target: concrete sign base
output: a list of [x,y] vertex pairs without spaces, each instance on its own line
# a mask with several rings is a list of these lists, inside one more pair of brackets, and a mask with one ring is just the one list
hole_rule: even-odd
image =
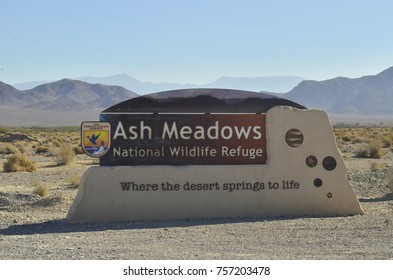
[[[319,110],[301,110],[290,107],[275,107],[266,112],[267,158],[266,164],[239,165],[187,165],[181,166],[159,165],[125,166],[91,166],[82,177],[78,194],[66,218],[71,222],[95,222],[183,219],[258,216],[277,216],[286,215],[291,216],[314,215],[354,215],[363,213],[352,187],[346,177],[346,169],[341,155],[336,145],[331,125],[326,113]],[[243,152],[240,147],[229,152],[228,156]]]

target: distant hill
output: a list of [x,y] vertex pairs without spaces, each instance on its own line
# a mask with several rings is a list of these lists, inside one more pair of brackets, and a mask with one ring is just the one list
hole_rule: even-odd
[[52,80],[47,80],[43,81],[39,81],[27,82],[12,84],[13,87],[19,90],[26,90],[31,89],[37,86],[48,83],[55,82]]
[[163,83],[142,82],[126,74],[121,74],[107,77],[91,77],[89,76],[77,78],[78,80],[83,81],[90,83],[97,83],[109,85],[116,85],[121,86],[130,90],[138,94],[144,94],[175,89],[185,88],[192,87],[197,87],[196,85],[188,84]]
[[125,100],[129,99],[138,95],[120,86],[108,86],[100,84],[91,84],[75,80],[68,79],[64,79],[55,82],[43,84],[28,90],[18,90],[11,86],[0,82],[0,106],[5,107],[9,107],[40,110],[57,111],[73,111],[88,110],[98,108],[106,108]]
[[272,76],[270,77],[257,77],[253,78],[243,77],[222,77],[211,83],[202,86],[208,88],[224,88],[244,90],[259,92],[263,91],[266,92],[284,93],[287,92],[294,87],[304,80],[303,78],[294,76]]
[[0,82],[0,106],[2,105],[10,107],[21,106],[22,106],[28,102],[24,101],[24,97],[25,97],[23,92],[16,89],[10,85]]
[[286,98],[311,108],[320,108],[332,113],[341,114],[364,115],[393,115],[393,66],[376,75],[365,76],[353,79],[340,77],[323,81],[313,81],[307,80],[302,82],[283,96]]
[[90,83],[100,83],[108,85],[119,85],[139,94],[143,94],[152,93],[169,90],[195,88],[223,88],[245,90],[258,92],[263,91],[284,93],[290,90],[304,79],[300,77],[292,76],[283,76],[261,77],[252,78],[230,77],[222,77],[211,83],[203,84],[195,84],[187,83],[183,84],[173,83],[160,83],[142,82],[126,74],[121,74],[108,77],[103,77],[99,78],[95,77],[82,77],[77,79],[83,81]]

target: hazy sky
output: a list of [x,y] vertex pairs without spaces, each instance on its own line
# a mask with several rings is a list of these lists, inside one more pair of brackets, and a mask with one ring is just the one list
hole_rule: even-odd
[[377,73],[393,65],[393,1],[373,0],[321,0],[317,1],[301,0],[149,0],[0,0],[0,81],[11,83],[89,76],[101,77],[124,73],[143,81],[208,83],[221,76],[238,77],[249,77],[287,75],[295,75],[310,79],[322,80],[339,76],[354,77]]

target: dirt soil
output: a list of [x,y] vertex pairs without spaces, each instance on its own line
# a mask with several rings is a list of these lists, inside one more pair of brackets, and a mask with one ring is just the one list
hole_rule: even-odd
[[[78,189],[70,185],[70,178],[75,174],[81,175],[94,161],[86,156],[80,154],[71,165],[58,166],[51,156],[30,154],[38,164],[39,171],[10,173],[2,172],[1,167],[7,156],[0,155],[0,259],[157,259],[393,259],[393,196],[387,186],[386,177],[389,168],[371,169],[371,163],[378,162],[389,165],[392,161],[392,151],[382,159],[359,159],[347,154],[345,158],[349,179],[353,185],[365,214],[346,217],[289,217],[273,218],[259,217],[224,219],[210,219],[155,222],[133,222],[90,224],[68,224],[65,218]],[[45,185],[50,187],[49,196],[43,198],[33,193],[35,185]]]

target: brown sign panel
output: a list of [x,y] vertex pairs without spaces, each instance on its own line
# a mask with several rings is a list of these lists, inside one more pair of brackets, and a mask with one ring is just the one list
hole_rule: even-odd
[[100,120],[111,124],[111,145],[107,153],[100,158],[100,165],[105,166],[130,165],[214,165],[237,164],[264,164],[267,160],[265,114],[138,114],[111,113],[101,113]]

